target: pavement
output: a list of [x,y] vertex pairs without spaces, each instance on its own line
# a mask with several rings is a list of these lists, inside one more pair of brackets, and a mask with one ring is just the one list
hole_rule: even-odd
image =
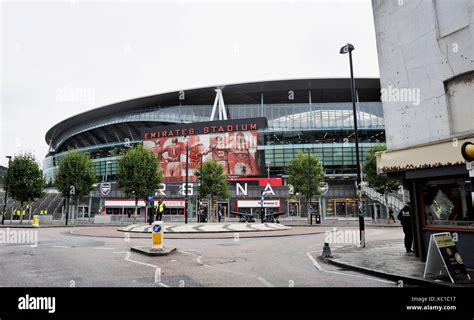
[[[190,223],[186,224],[180,223],[164,223],[163,225],[165,233],[217,233],[240,232],[248,232],[271,231],[288,230],[292,228],[290,227],[275,223],[199,223]],[[119,231],[139,233],[152,233],[152,226],[148,224],[133,224],[119,229]]]
[[[365,248],[355,245],[342,247],[332,250],[333,258],[327,258],[326,261],[334,265],[341,267],[359,271],[369,274],[380,276],[384,278],[396,281],[401,285],[405,283],[423,286],[437,286],[474,287],[474,281],[462,281],[453,285],[447,276],[430,276],[425,279],[423,278],[425,263],[423,262],[413,254],[407,254],[402,239],[396,240],[384,240],[368,242]],[[474,274],[473,270],[469,270],[472,278]]]

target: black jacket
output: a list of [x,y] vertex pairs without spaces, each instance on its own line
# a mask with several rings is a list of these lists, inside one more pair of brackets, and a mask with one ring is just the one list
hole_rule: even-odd
[[403,208],[399,213],[397,217],[400,221],[402,225],[403,226],[410,226],[411,224],[411,218],[410,207],[406,205]]

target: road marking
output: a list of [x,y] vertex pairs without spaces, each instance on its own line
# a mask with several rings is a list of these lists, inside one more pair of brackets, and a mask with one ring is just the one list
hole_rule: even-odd
[[113,252],[113,254],[121,254],[128,253],[128,251],[116,251],[118,252]]
[[105,247],[95,247],[92,249],[101,250],[112,250],[115,248]]
[[[147,266],[151,267],[155,269],[155,280],[156,278],[156,272],[158,272],[159,271],[161,275],[161,268],[160,268],[157,266],[150,264],[130,259],[131,252],[126,252],[125,260],[131,262]],[[157,282],[157,284],[163,287],[170,287],[161,282]]]
[[314,253],[322,251],[323,250],[318,250],[320,251],[316,251],[308,252],[306,253],[309,258],[313,263],[314,266],[320,271],[324,271],[320,264],[317,262],[315,258],[311,256],[311,253]]
[[375,278],[362,276],[360,275],[349,274],[341,272],[336,271],[324,270],[321,266],[311,254],[323,251],[321,250],[317,251],[313,251],[309,252],[306,253],[309,258],[313,263],[313,264],[318,270],[319,271],[326,273],[331,273],[341,275],[354,277],[361,278],[367,280],[371,280],[380,282],[384,283],[393,284],[396,282]]
[[51,247],[55,248],[72,248],[69,246],[60,246],[59,246],[56,245]]
[[248,277],[255,278],[257,279],[266,286],[269,287],[274,287],[271,283],[264,279],[264,278],[250,274],[243,273],[239,272],[237,272],[214,266],[209,265],[202,262],[202,256],[198,254],[196,254],[182,250],[178,250],[179,252],[197,257],[196,260],[200,265],[214,269],[220,270],[222,271],[231,273],[241,275]]

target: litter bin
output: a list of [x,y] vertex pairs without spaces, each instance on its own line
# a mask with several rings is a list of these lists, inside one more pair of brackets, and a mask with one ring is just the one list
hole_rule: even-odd
[[321,224],[321,215],[320,214],[316,214],[315,217],[316,224]]

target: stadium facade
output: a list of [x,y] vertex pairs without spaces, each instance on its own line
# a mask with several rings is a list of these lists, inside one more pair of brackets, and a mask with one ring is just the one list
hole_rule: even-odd
[[[237,217],[231,212],[255,213],[258,209],[262,189],[271,189],[265,200],[267,210],[281,212],[288,218],[307,217],[306,201],[288,185],[287,166],[300,152],[316,156],[322,161],[329,190],[324,196],[315,196],[312,200],[313,205],[325,218],[355,216],[356,178],[356,165],[350,79],[297,79],[236,84],[178,91],[135,99],[106,106],[82,113],[62,121],[50,129],[45,138],[50,150],[42,165],[48,182],[53,182],[61,158],[72,150],[89,153],[95,166],[98,185],[88,198],[80,201],[79,217],[91,216],[103,210],[110,215],[126,215],[134,203],[126,199],[116,182],[118,158],[131,146],[140,144],[149,149],[161,160],[164,177],[162,187],[155,192],[155,198],[163,198],[167,205],[165,219],[178,220],[184,217],[185,136],[188,136],[190,198],[188,218],[196,219],[198,201],[206,203],[207,199],[199,199],[193,173],[202,160],[215,159],[224,165],[230,181],[231,199],[220,201],[225,218]],[[384,122],[379,79],[359,78],[356,82],[361,161],[369,148],[385,142]],[[111,182],[111,191],[105,196],[101,193],[100,182]]]

